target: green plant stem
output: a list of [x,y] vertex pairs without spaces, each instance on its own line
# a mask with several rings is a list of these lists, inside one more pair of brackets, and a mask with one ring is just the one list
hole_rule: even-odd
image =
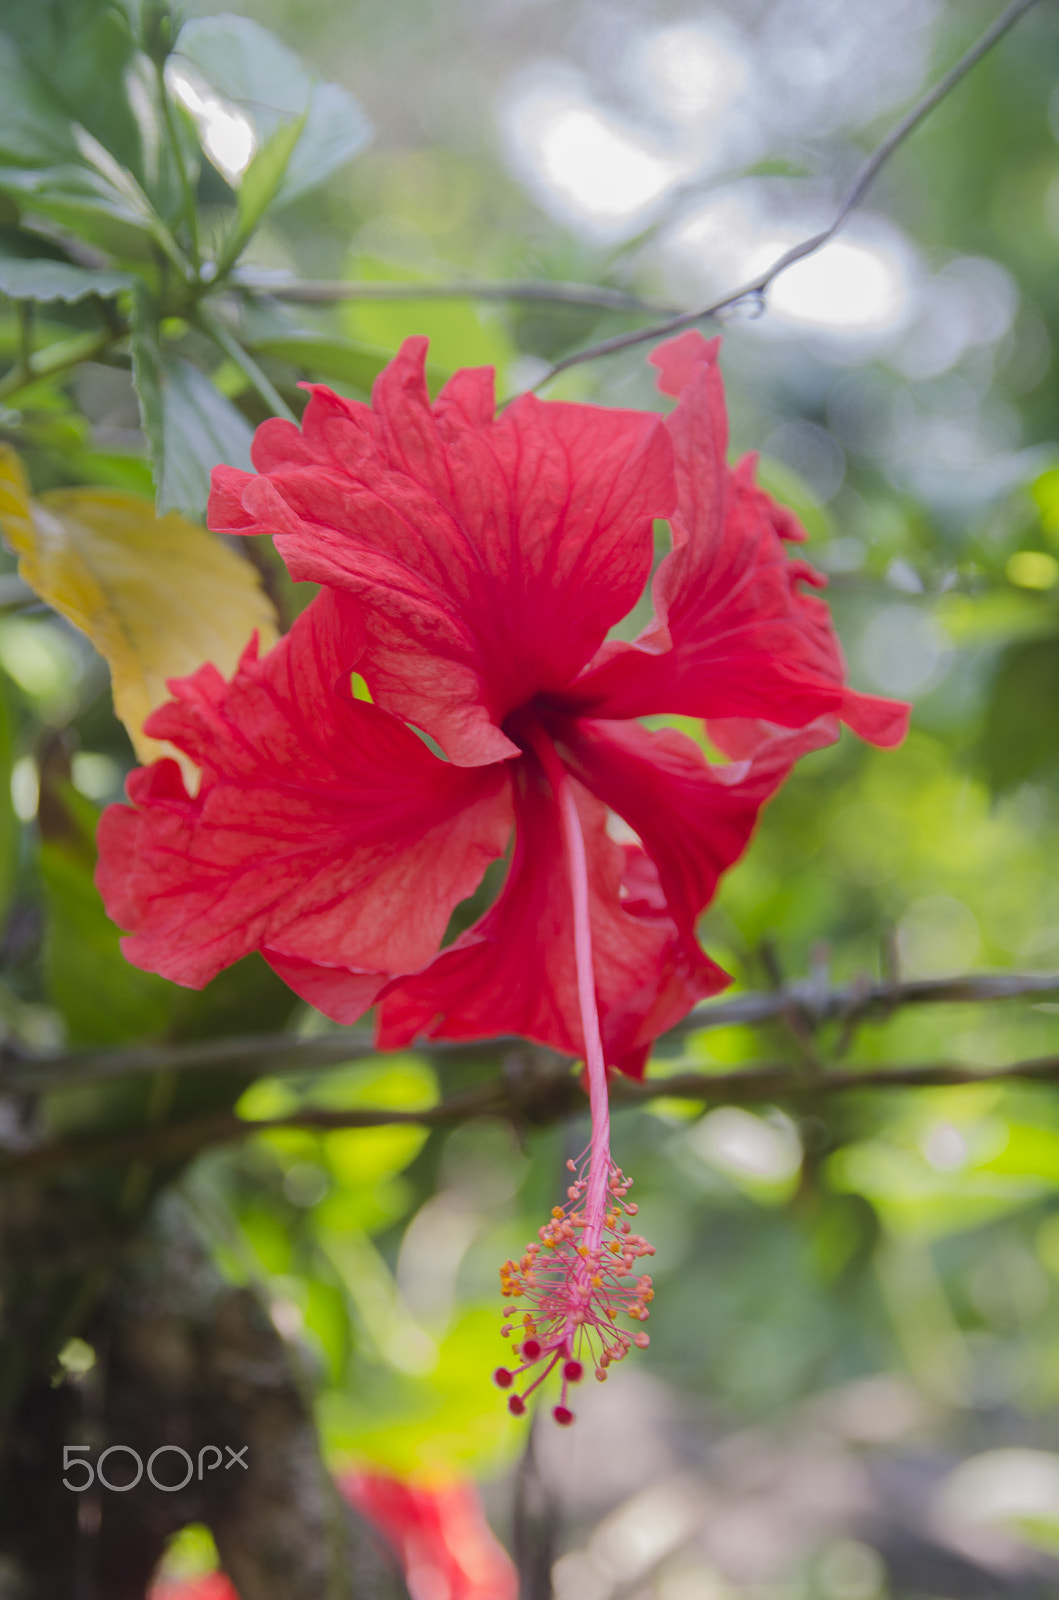
[[399,282],[280,279],[238,270],[229,278],[230,287],[290,303],[323,304],[350,301],[394,301],[452,299],[541,302],[575,308],[625,311],[656,315],[677,315],[677,309],[610,287],[553,280],[514,280],[495,282],[476,280],[433,282]]
[[184,213],[187,226],[192,264],[197,278],[201,269],[201,258],[196,201],[180,142],[172,105],[165,81],[164,63],[159,59],[155,64],[160,104],[167,135],[177,169],[184,203]]
[[220,321],[204,308],[199,307],[193,318],[203,331],[207,333],[236,365],[250,384],[275,415],[295,423],[297,419],[265,374],[249,354]]
[[108,329],[82,334],[50,344],[44,349],[20,360],[0,381],[0,401],[7,401],[21,390],[42,379],[53,376],[80,363],[103,355],[116,340],[117,334]]

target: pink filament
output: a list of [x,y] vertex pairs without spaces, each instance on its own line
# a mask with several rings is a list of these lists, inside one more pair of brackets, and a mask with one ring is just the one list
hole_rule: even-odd
[[562,1399],[552,1414],[562,1426],[574,1420],[567,1403],[569,1386],[580,1382],[584,1374],[581,1353],[591,1357],[597,1379],[606,1379],[608,1367],[635,1346],[643,1348],[650,1342],[645,1332],[627,1333],[615,1324],[619,1313],[642,1323],[653,1295],[650,1277],[636,1272],[636,1263],[654,1250],[630,1225],[638,1207],[625,1200],[630,1184],[611,1160],[607,1077],[595,991],[586,851],[572,785],[547,734],[537,726],[530,737],[556,797],[566,851],[573,912],[575,969],[589,1086],[592,1127],[590,1144],[577,1163],[566,1163],[574,1177],[565,1206],[557,1208],[519,1262],[509,1260],[500,1271],[503,1296],[530,1301],[520,1327],[513,1323],[504,1328],[522,1362],[516,1369],[498,1368],[493,1379],[505,1390],[521,1379],[526,1385],[507,1402],[514,1415],[523,1415],[526,1401],[557,1367],[561,1367]]
[[610,1162],[610,1120],[606,1069],[595,992],[587,865],[584,842],[575,800],[563,768],[551,750],[555,771],[548,774],[557,795],[569,865],[574,924],[575,963],[590,1096],[591,1127],[589,1185],[585,1208],[589,1220],[583,1240],[590,1249],[598,1249],[602,1236]]

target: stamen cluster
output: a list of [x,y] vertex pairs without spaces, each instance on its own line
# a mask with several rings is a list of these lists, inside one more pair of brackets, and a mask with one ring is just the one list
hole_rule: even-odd
[[616,1325],[619,1314],[639,1323],[646,1322],[654,1295],[651,1277],[634,1271],[638,1260],[655,1252],[646,1239],[632,1231],[630,1220],[639,1208],[626,1198],[632,1183],[612,1161],[599,1215],[589,1216],[590,1157],[587,1152],[578,1163],[566,1163],[574,1176],[565,1206],[558,1206],[519,1261],[508,1260],[500,1270],[503,1297],[525,1301],[529,1309],[508,1308],[502,1334],[515,1340],[514,1351],[522,1363],[513,1370],[500,1366],[493,1379],[504,1390],[529,1377],[533,1378],[507,1400],[513,1415],[523,1415],[529,1397],[558,1366],[562,1371],[562,1393],[552,1416],[563,1426],[574,1421],[568,1402],[568,1388],[583,1378],[586,1360],[593,1366],[598,1382],[606,1381],[609,1366],[623,1358],[633,1346],[644,1349],[650,1342],[646,1331],[630,1332]]

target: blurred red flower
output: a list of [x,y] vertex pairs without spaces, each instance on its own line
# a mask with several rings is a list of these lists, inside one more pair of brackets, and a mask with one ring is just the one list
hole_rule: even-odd
[[[383,1536],[400,1563],[412,1600],[517,1600],[518,1582],[512,1562],[488,1526],[476,1486],[469,1480],[454,1480],[436,1487],[417,1486],[383,1473],[355,1472],[342,1475],[337,1482],[344,1496]],[[151,1589],[151,1600],[240,1600],[235,1588],[222,1572],[185,1580],[162,1580]]]
[[382,1533],[400,1561],[412,1600],[517,1600],[518,1579],[512,1562],[487,1525],[476,1486],[468,1480],[458,1480],[436,1487],[417,1486],[384,1474],[359,1472],[339,1478],[339,1486],[352,1505]]
[[164,1579],[152,1586],[149,1600],[240,1600],[237,1592],[227,1577],[220,1571],[189,1579]]

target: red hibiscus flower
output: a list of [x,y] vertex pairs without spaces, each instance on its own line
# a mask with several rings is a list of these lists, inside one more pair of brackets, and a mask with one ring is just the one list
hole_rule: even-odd
[[[643,1321],[651,1282],[633,1269],[650,1247],[631,1232],[627,1182],[610,1160],[605,1065],[640,1074],[652,1041],[727,978],[698,946],[694,924],[797,757],[836,738],[840,719],[880,745],[899,741],[907,708],[850,692],[826,606],[802,587],[823,581],[784,549],[802,530],[754,484],[751,459],[730,470],[717,346],[689,332],[655,352],[663,389],[680,397],[671,417],[519,398],[497,418],[489,369],[458,372],[431,406],[423,377],[426,341],[410,339],[377,382],[373,408],[313,388],[301,429],[276,419],[257,431],[254,474],[217,469],[209,519],[219,532],[272,535],[293,576],[326,586],[285,639],[260,661],[251,645],[230,685],[210,666],[171,686],[176,699],[151,717],[147,731],[182,748],[203,772],[197,795],[187,794],[175,762],[159,762],[130,779],[131,808],[111,807],[101,822],[99,885],[132,961],[197,987],[246,952],[258,949],[297,992],[338,1021],[352,1021],[377,999],[380,1045],[514,1032],[586,1059],[594,1134],[562,1207],[520,1264],[509,1263],[505,1293],[529,1297],[520,1335],[523,1366],[578,1377],[583,1333],[599,1375],[635,1341],[612,1330],[617,1308]],[[480,921],[438,954],[449,916],[509,843],[514,847],[502,892]],[[673,547],[654,577],[655,621],[631,644],[606,638],[639,597],[652,565],[654,519],[669,517]],[[667,711],[701,718],[727,762],[711,763],[692,739],[633,719]],[[367,681],[373,704],[352,698],[352,669]],[[627,823],[628,843],[609,837],[611,814]]]

